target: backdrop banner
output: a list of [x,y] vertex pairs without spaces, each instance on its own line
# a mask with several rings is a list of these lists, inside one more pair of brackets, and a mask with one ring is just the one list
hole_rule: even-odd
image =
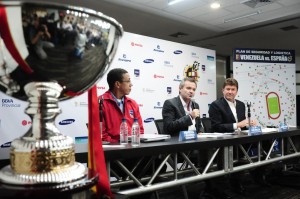
[[[200,106],[200,113],[208,115],[208,108],[210,103],[216,99],[216,51],[168,41],[125,32],[124,36],[121,39],[114,59],[109,69],[118,68],[123,68],[129,72],[133,85],[132,90],[129,96],[135,100],[139,104],[140,110],[144,123],[145,133],[157,133],[153,119],[162,119],[162,107],[165,100],[177,96],[179,91],[179,83],[185,77],[192,77],[198,80],[197,90],[194,99]],[[8,154],[2,155],[1,150],[9,147],[12,140],[23,135],[31,127],[31,118],[23,112],[28,103],[5,95],[0,93],[1,104],[0,108],[0,159],[8,158]],[[87,129],[88,117],[88,105],[87,92],[81,95],[58,103],[63,112],[56,117],[56,125],[62,134],[75,138],[75,144],[87,143],[88,127]],[[106,73],[97,84],[97,92],[99,96],[109,89],[106,80]]]
[[265,127],[268,126],[274,126],[278,127],[278,125],[286,120],[289,126],[296,126],[296,86],[295,51],[291,50],[261,49],[256,49],[236,48],[233,53],[233,76],[239,81],[239,90],[237,98],[246,103],[251,103],[251,116],[255,119],[257,119],[261,126]]

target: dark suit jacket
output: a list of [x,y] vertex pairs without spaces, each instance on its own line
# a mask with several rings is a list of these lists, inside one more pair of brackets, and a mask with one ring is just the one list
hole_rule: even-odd
[[[224,97],[223,97],[211,103],[209,110],[209,116],[211,120],[211,124],[212,132],[232,132],[234,131],[233,127],[233,123],[236,123],[234,116],[227,102]],[[236,100],[236,107],[238,122],[242,121],[242,120],[246,119],[245,112],[246,108],[244,103],[238,100]]]
[[[179,132],[182,131],[188,130],[188,126],[189,126],[193,124],[190,116],[185,114],[184,108],[182,104],[179,96],[165,101],[163,106],[162,113],[164,129],[164,133],[167,134],[175,135],[179,135]],[[201,124],[200,118],[196,118],[196,124],[195,124],[197,132],[203,132],[203,128]],[[192,108],[195,109],[199,109],[199,105],[195,102],[192,102]]]

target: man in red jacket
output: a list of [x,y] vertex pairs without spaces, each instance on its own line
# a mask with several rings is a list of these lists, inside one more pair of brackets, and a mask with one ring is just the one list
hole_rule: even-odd
[[137,118],[140,126],[140,133],[143,134],[144,132],[143,122],[140,113],[138,104],[132,99],[126,96],[126,95],[130,94],[132,85],[129,74],[126,70],[119,68],[114,69],[110,70],[107,76],[107,81],[109,86],[109,90],[104,93],[103,95],[99,96],[99,100],[102,104],[102,140],[107,141],[111,143],[115,143],[119,142],[120,138],[120,125],[123,117],[126,119],[128,126],[128,134],[131,135],[131,129],[134,119]]

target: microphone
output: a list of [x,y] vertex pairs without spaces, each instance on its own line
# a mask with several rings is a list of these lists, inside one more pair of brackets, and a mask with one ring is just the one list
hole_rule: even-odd
[[[196,109],[195,103],[195,99],[191,99],[191,106],[192,110],[195,109]],[[196,118],[200,118],[200,115],[196,117]]]
[[250,129],[251,119],[251,111],[250,106],[251,108],[251,102],[247,102],[248,113],[247,117],[248,115],[248,123]]

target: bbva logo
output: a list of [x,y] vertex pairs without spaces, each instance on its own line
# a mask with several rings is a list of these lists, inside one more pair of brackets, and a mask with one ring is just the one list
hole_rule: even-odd
[[180,50],[176,50],[175,52],[174,50],[174,54],[180,54],[184,53]]
[[2,99],[2,103],[13,103],[13,99]]
[[152,59],[146,59],[142,62],[147,63],[153,63],[155,61]]

